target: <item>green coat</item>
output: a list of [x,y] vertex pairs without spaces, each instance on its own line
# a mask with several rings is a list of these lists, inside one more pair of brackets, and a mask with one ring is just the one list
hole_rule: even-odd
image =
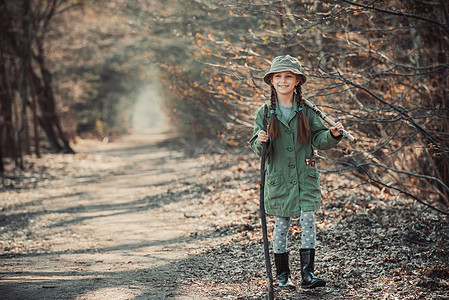
[[[305,211],[315,211],[320,208],[321,198],[321,192],[319,178],[320,174],[315,166],[306,166],[306,159],[312,159],[314,155],[313,147],[320,150],[330,149],[338,143],[341,137],[334,138],[328,128],[324,126],[320,118],[309,107],[304,106],[303,110],[310,124],[311,135],[304,144],[299,144],[297,140],[298,122],[298,109],[294,100],[294,108],[287,123],[277,105],[275,112],[280,135],[276,140],[267,142],[265,197],[265,210],[268,215],[287,217],[299,216],[301,209]],[[254,129],[250,144],[254,152],[260,156],[262,147],[258,140],[258,132],[263,129],[263,105],[256,111]],[[271,113],[268,109],[268,122]],[[269,102],[264,105],[271,106]]]

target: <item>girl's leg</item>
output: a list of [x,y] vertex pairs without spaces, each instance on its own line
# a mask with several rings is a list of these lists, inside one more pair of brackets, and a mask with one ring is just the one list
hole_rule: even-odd
[[275,227],[273,233],[273,249],[275,254],[279,254],[288,252],[287,251],[287,234],[288,236],[290,218],[275,216]]
[[302,249],[300,250],[301,266],[301,273],[302,277],[301,288],[309,288],[322,287],[326,284],[324,280],[315,276],[313,273],[314,271],[315,249],[316,233],[315,216],[313,211],[302,211],[300,217],[300,221],[302,229]]
[[307,249],[314,249],[315,247],[316,235],[316,228],[314,211],[301,211],[300,220],[300,222],[302,230],[302,236],[301,240],[302,248]]
[[287,234],[288,236],[290,218],[281,217],[275,216],[275,227],[273,233],[273,247],[275,260],[276,270],[276,283],[278,287],[285,288],[295,288],[291,280],[289,265],[289,254],[287,250]]

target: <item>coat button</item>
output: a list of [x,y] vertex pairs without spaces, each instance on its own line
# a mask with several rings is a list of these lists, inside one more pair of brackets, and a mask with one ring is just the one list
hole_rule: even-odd
[[285,130],[286,135],[287,134],[291,134],[291,131],[287,129],[288,130]]
[[295,168],[295,164],[293,163],[289,163],[289,167],[292,169]]
[[291,183],[295,185],[296,183],[297,185],[297,180],[295,178],[294,181],[293,179]]
[[293,146],[289,146],[288,148],[287,146],[287,150],[291,152],[292,150],[293,152]]

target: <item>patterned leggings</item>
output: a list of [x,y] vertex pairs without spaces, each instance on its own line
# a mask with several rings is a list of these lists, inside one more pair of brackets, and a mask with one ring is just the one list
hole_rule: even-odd
[[[316,229],[315,220],[315,216],[313,211],[301,211],[300,219],[301,229],[302,227],[301,245],[303,249],[315,249]],[[290,218],[284,217],[275,216],[275,227],[273,233],[273,247],[274,253],[278,254],[287,253],[287,235],[289,230],[289,226]]]

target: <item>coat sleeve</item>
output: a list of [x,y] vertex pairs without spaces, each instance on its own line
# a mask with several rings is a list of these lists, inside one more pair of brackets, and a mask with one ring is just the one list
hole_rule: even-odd
[[319,117],[313,111],[309,109],[308,113],[308,117],[311,133],[311,141],[313,146],[319,150],[326,150],[335,147],[342,138],[342,136],[336,137],[332,135],[330,130],[324,125]]
[[[263,118],[264,106],[262,106],[256,111],[255,116],[253,134],[249,142],[252,149],[258,156],[261,156],[262,148],[262,144],[259,143],[258,138],[258,134],[263,128]],[[267,143],[266,154],[270,154],[272,146],[270,139]]]

